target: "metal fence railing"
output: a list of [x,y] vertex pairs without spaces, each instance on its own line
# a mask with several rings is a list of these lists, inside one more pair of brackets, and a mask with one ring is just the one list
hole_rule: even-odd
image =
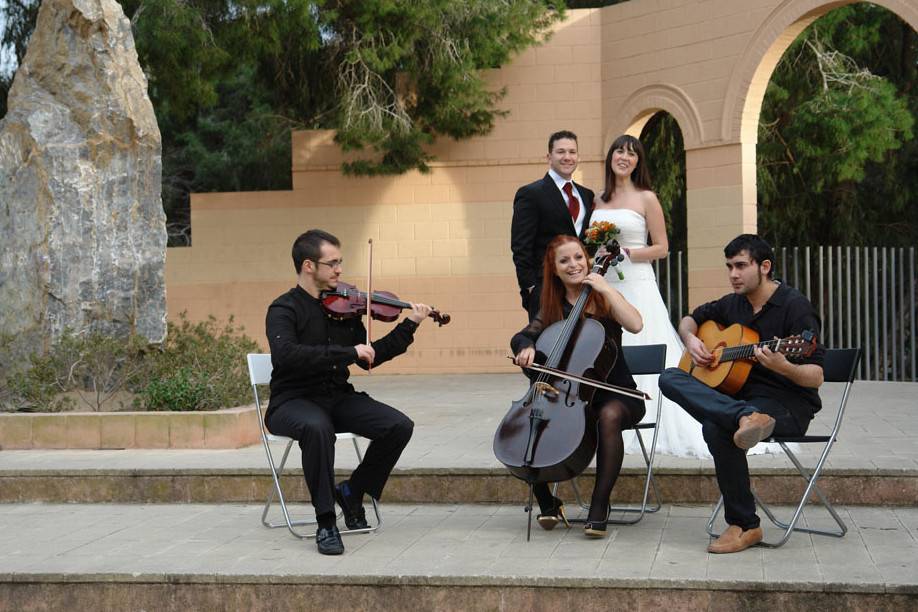
[[[822,342],[829,348],[860,346],[864,352],[858,375],[862,380],[916,381],[916,335],[918,331],[916,301],[918,282],[916,278],[916,256],[914,247],[874,247],[809,246],[779,248],[776,252],[777,263],[775,275],[806,295],[814,305],[822,321]],[[655,263],[658,285],[674,326],[688,309],[687,259],[680,250]]]

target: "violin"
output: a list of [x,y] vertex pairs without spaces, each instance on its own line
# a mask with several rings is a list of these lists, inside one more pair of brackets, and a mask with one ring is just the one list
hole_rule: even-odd
[[[334,318],[343,319],[361,316],[367,312],[367,293],[358,290],[356,286],[338,281],[336,289],[323,291],[320,297],[323,306],[327,313]],[[413,308],[410,303],[399,300],[394,294],[384,291],[372,291],[370,295],[370,315],[374,319],[386,322],[391,322],[397,319],[401,310]],[[447,325],[451,319],[450,315],[432,309],[428,316],[437,322],[439,326]]]
[[[526,395],[513,403],[497,429],[493,442],[494,455],[516,476],[530,484],[567,480],[581,474],[589,464],[596,450],[596,418],[589,407],[597,387],[640,399],[647,397],[640,391],[614,386],[604,382],[620,355],[620,348],[607,338],[602,324],[595,319],[582,317],[591,289],[585,284],[568,317],[549,325],[540,335],[536,343],[536,360],[545,365],[528,368],[538,373]],[[616,264],[621,250],[616,240],[606,244],[606,252],[597,255],[592,271],[604,275],[610,265]]]

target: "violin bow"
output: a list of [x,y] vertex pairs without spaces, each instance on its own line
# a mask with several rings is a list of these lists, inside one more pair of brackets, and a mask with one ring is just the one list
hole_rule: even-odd
[[[526,369],[548,374],[561,378],[577,382],[622,395],[642,400],[650,400],[653,398],[648,394],[639,390],[622,387],[572,374],[561,370],[537,364],[532,364],[529,366],[520,366]],[[513,357],[507,357],[513,361]]]
[[[373,264],[372,262],[373,242],[372,238],[368,238],[368,277],[366,297],[367,318],[366,319],[366,342],[367,346],[371,346],[371,327],[372,316],[371,312],[372,294],[372,274]],[[371,375],[372,363],[368,363],[367,373]]]

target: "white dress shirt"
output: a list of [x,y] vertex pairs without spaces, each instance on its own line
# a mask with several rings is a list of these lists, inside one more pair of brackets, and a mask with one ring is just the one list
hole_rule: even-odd
[[578,201],[580,205],[577,219],[574,221],[575,231],[579,238],[585,217],[585,212],[586,208],[579,191],[572,181],[566,180],[556,173],[553,169],[549,168],[548,172],[549,176],[553,179],[562,196],[565,206],[568,207],[568,200],[567,195],[564,191],[563,187],[568,182],[572,183],[572,191],[573,195]]

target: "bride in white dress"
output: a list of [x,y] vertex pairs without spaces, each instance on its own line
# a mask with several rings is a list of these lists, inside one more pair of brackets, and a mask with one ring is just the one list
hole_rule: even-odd
[[[621,230],[617,238],[626,257],[617,267],[623,274],[625,280],[620,280],[614,267],[610,269],[605,278],[643,315],[643,329],[636,334],[623,332],[623,345],[667,344],[666,367],[676,367],[685,348],[672,324],[658,288],[652,262],[667,256],[668,248],[665,221],[661,205],[650,187],[650,178],[646,167],[643,147],[639,140],[624,134],[611,145],[605,161],[605,190],[596,196],[590,222],[610,221]],[[711,458],[702,434],[701,425],[677,404],[663,396],[656,452],[681,457]],[[656,419],[656,398],[660,393],[656,375],[634,376],[638,387],[655,399],[647,402],[645,421]],[[641,453],[635,431],[623,431],[626,453]],[[767,445],[759,443],[748,454],[768,452]]]

